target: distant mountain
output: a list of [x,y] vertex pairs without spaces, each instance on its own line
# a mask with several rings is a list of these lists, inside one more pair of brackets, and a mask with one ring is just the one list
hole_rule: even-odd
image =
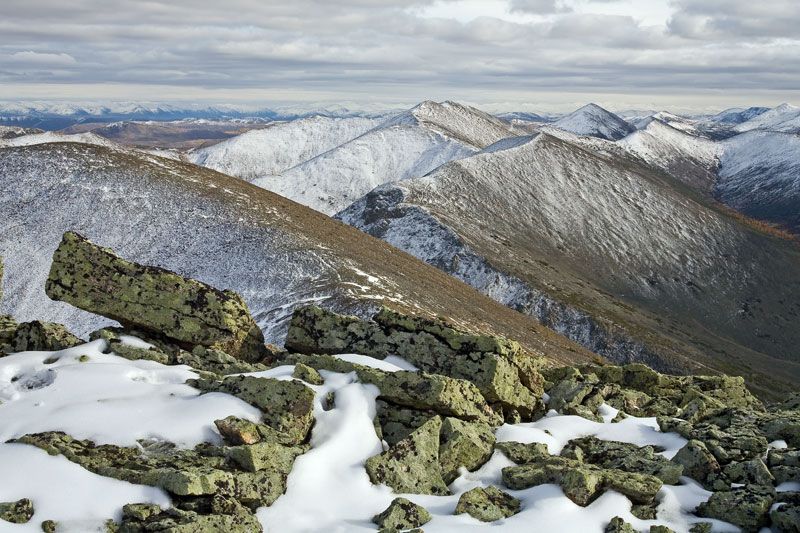
[[530,112],[505,112],[496,114],[497,117],[509,122],[517,121],[533,123],[549,123],[557,120],[558,115],[534,113]]
[[[532,316],[592,350],[618,361],[643,360],[657,368],[670,369],[705,366],[717,369],[747,368],[748,377],[756,387],[776,389],[800,381],[800,362],[795,348],[800,342],[800,330],[791,326],[800,314],[800,246],[771,236],[724,213],[703,197],[663,172],[626,155],[621,147],[607,141],[578,137],[553,128],[534,136],[505,140],[481,153],[444,165],[426,176],[379,187],[338,215],[342,220],[388,242],[458,277],[500,302]],[[688,158],[693,150],[683,144],[688,135],[654,120],[654,125],[637,133],[644,149],[653,138],[671,140]]]
[[[318,129],[314,123],[285,126],[286,137],[271,143],[269,147],[261,145],[262,140],[272,139],[271,128],[262,133],[249,134],[246,139],[232,140],[223,145],[204,151],[196,160],[203,164],[212,164],[251,181],[255,184],[325,213],[333,215],[378,185],[424,174],[449,161],[473,154],[500,139],[518,134],[522,131],[499,119],[474,108],[451,102],[423,102],[412,109],[391,118],[359,135],[358,128],[365,129],[369,124],[365,122],[343,122],[329,137]],[[203,153],[213,154],[237,146],[229,168],[215,162],[230,159],[220,154],[219,160],[203,159]],[[311,157],[286,170],[284,165],[302,159],[306,154]],[[343,141],[352,132],[353,138]]]
[[753,130],[727,140],[722,144],[719,177],[714,189],[714,195],[724,203],[752,217],[782,225],[800,235],[800,136],[793,134]]
[[636,130],[633,126],[618,116],[595,104],[589,104],[553,122],[553,126],[565,131],[579,135],[590,136],[608,140],[617,140]]
[[381,120],[360,117],[336,118],[321,116],[313,116],[292,121],[275,123],[266,128],[247,132],[214,145],[188,153],[188,159],[193,163],[250,181],[260,177],[279,174],[301,163],[319,155],[363,134],[377,125]]
[[240,180],[190,164],[135,152],[79,143],[52,143],[0,149],[0,209],[4,214],[0,251],[5,263],[3,311],[23,320],[52,320],[64,323],[82,336],[109,321],[48,298],[43,291],[53,252],[65,230],[74,230],[134,261],[164,267],[222,288],[230,288],[242,294],[269,341],[281,342],[294,307],[310,303],[366,317],[382,305],[426,316],[442,315],[469,329],[500,333],[520,340],[528,350],[565,361],[587,361],[590,355],[578,346],[484,296],[451,277],[375,239],[319,213]]
[[0,125],[35,127],[48,130],[59,130],[79,124],[98,122],[103,123],[126,121],[173,121],[187,119],[202,119],[220,121],[239,119],[270,120],[292,120],[309,116],[320,115],[334,117],[348,117],[359,116],[384,118],[399,111],[385,105],[380,105],[367,108],[340,106],[283,106],[267,107],[251,105],[218,105],[210,106],[198,104],[179,105],[175,104],[128,102],[94,103],[50,102],[0,102]]
[[0,126],[0,141],[7,139],[12,139],[14,138],[43,132],[44,131],[36,128],[29,128],[10,126]]
[[730,108],[708,118],[708,120],[721,123],[734,124],[740,124],[756,117],[771,109],[767,107],[749,107],[747,108]]
[[735,126],[735,130],[739,132],[758,130],[774,131],[788,133],[800,133],[800,107],[794,106],[788,103],[784,103]]

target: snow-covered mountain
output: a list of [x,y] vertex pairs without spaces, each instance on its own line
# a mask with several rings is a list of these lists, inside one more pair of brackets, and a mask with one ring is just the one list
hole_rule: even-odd
[[359,136],[377,125],[381,120],[361,117],[337,118],[314,116],[287,122],[280,122],[263,129],[253,130],[211,146],[196,150],[188,154],[188,159],[193,163],[250,181],[260,177],[279,174],[303,162]]
[[750,120],[768,111],[771,108],[765,107],[755,107],[741,108],[730,108],[708,118],[708,120],[720,123],[739,124]]
[[[313,122],[302,128],[294,128],[290,122],[285,128],[298,136],[290,141],[282,141],[263,159],[258,155],[244,157],[244,153],[264,153],[265,148],[260,147],[260,139],[271,135],[269,128],[263,133],[249,134],[246,147],[232,161],[259,159],[260,164],[245,165],[235,162],[227,170],[264,188],[325,213],[333,215],[378,185],[424,174],[449,161],[470,155],[503,138],[517,134],[521,131],[503,121],[474,108],[451,102],[423,102],[414,108],[389,119],[360,135],[356,135],[334,147],[329,147],[348,134],[344,128],[341,136],[326,137]],[[305,153],[313,156],[281,173],[273,172],[287,161],[300,159]],[[369,125],[361,120],[357,125],[362,129]],[[227,147],[213,148],[208,151],[214,153]],[[261,169],[267,171],[252,179]],[[281,162],[269,168],[270,162]],[[216,168],[224,168],[223,162]]]
[[11,313],[20,321],[37,319],[62,322],[79,334],[85,334],[108,321],[47,298],[44,289],[53,251],[66,230],[75,230],[135,261],[164,267],[222,288],[230,288],[242,294],[269,341],[280,341],[295,306],[312,303],[364,316],[381,304],[424,315],[442,314],[469,328],[496,331],[518,339],[531,350],[565,360],[589,356],[579,347],[418,260],[337,221],[240,180],[190,164],[136,152],[78,143],[52,143],[0,149],[0,210],[4,213],[0,243],[0,255],[5,263],[3,313]]
[[56,132],[40,132],[15,137],[7,139],[0,140],[0,148],[11,147],[30,146],[49,143],[63,143],[67,142],[78,143],[122,149],[122,146],[112,141],[93,133],[68,134],[64,134]]
[[528,314],[599,353],[619,359],[637,358],[662,367],[699,364],[722,368],[736,360],[749,360],[756,381],[767,383],[765,375],[798,378],[797,346],[800,330],[787,327],[800,310],[800,251],[795,244],[768,236],[724,214],[665,174],[625,156],[617,145],[595,140],[597,146],[563,132],[559,137],[546,133],[506,142],[474,156],[449,163],[426,176],[378,188],[341,213],[338,217],[452,274],[503,303]]
[[716,181],[719,156],[722,149],[718,143],[696,134],[696,130],[689,125],[683,128],[675,127],[681,123],[677,121],[664,122],[658,114],[647,119],[645,124],[641,122],[637,131],[617,141],[619,145],[654,167],[664,170],[685,183],[704,192],[710,192]]
[[800,235],[800,135],[754,130],[729,139],[722,144],[719,178],[714,189],[714,195],[724,203],[752,217],[786,226]]
[[788,133],[800,133],[800,107],[784,103],[735,126],[735,130],[739,132],[758,130],[774,131]]
[[609,140],[617,140],[634,131],[635,127],[616,115],[595,104],[590,103],[552,123],[554,127],[580,135],[591,136]]

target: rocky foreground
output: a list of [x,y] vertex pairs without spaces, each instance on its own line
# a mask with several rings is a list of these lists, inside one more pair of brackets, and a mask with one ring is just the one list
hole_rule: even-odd
[[[374,402],[373,423],[380,447],[356,465],[356,477],[365,475],[384,498],[391,491],[390,505],[374,509],[373,528],[387,532],[439,527],[441,504],[420,504],[458,495],[452,514],[463,516],[465,526],[502,521],[511,531],[535,504],[532,491],[551,486],[575,508],[598,508],[612,494],[620,495],[619,516],[606,518],[598,527],[609,532],[672,531],[668,524],[691,531],[744,530],[800,531],[800,394],[768,407],[746,389],[740,376],[664,376],[643,365],[554,367],[550,361],[526,354],[515,341],[453,329],[446,323],[402,315],[385,308],[369,321],[310,306],[295,311],[284,348],[267,346],[242,297],[165,270],[131,263],[75,234],[67,233],[56,251],[46,289],[49,297],[118,321],[122,326],[94,331],[88,344],[58,324],[39,322],[18,323],[10,316],[0,317],[0,356],[22,352],[50,352],[41,364],[57,366],[63,357],[84,350],[75,360],[87,363],[94,349],[131,361],[192,367],[193,376],[185,383],[209,398],[233,396],[257,414],[250,417],[231,415],[214,420],[214,436],[191,448],[160,439],[140,439],[134,446],[100,443],[59,430],[15,435],[6,444],[24,444],[63,458],[97,475],[156,488],[168,496],[169,504],[131,501],[103,525],[109,531],[283,531],[283,525],[267,509],[290,496],[294,464],[323,446],[331,424],[321,418],[347,409],[353,399],[329,385],[344,375]],[[40,525],[42,531],[68,530],[68,526],[38,512],[34,496],[0,503],[0,519],[13,524]],[[678,446],[675,450],[597,436],[621,434],[648,419]],[[669,500],[682,486],[704,495],[679,521],[668,510]],[[576,427],[564,443],[555,444],[556,430],[541,432],[542,441],[513,439],[556,419]],[[47,371],[34,382],[26,376],[9,376],[8,388],[23,382],[29,389],[49,386]],[[17,398],[0,390],[0,414]],[[489,480],[466,490],[466,480]],[[499,464],[496,477],[480,477]]]

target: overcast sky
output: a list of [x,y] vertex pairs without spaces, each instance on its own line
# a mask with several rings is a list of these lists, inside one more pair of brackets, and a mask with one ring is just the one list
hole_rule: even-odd
[[738,105],[774,105],[784,101],[800,104],[800,10],[797,0],[345,0],[334,1],[289,0],[0,0],[0,100],[73,99],[278,103],[326,102],[410,104],[425,99],[456,99],[496,109],[567,110],[592,100],[615,109],[652,107],[679,110],[708,110]]

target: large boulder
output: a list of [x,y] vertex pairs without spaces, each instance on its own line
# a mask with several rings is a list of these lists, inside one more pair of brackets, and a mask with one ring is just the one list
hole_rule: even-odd
[[714,477],[721,471],[721,467],[715,456],[711,453],[703,442],[696,440],[689,440],[670,461],[682,466],[684,475],[692,478],[707,486],[710,484]]
[[203,514],[190,510],[185,510],[173,507],[163,510],[158,506],[151,504],[129,504],[124,506],[122,512],[122,522],[118,527],[108,529],[120,533],[143,533],[156,531],[164,533],[180,533],[222,531],[229,533],[252,533],[264,531],[257,517],[248,510],[232,501],[221,498],[211,498],[209,513]]
[[0,315],[0,356],[14,352],[11,348],[11,343],[14,337],[18,324],[16,320],[11,315]]
[[186,278],[165,269],[137,264],[118,257],[112,250],[95,245],[77,233],[66,232],[53,257],[53,262],[46,285],[46,293],[51,298],[69,303],[81,309],[113,319],[130,328],[142,328],[189,346],[199,345],[215,347],[231,355],[249,361],[259,361],[267,356],[263,335],[249,312],[245,301],[236,292],[219,290],[199,281]]
[[537,371],[538,361],[522,352],[518,343],[498,337],[474,334],[460,331],[441,321],[403,315],[385,308],[370,321],[334,313],[315,306],[296,309],[287,334],[286,347],[290,350],[302,353],[336,354],[341,353],[358,353],[382,359],[391,354],[402,357],[424,371],[472,381],[476,384],[489,403],[499,404],[506,413],[506,418],[519,417],[529,419],[541,410],[540,400],[543,380]]
[[444,495],[450,494],[444,481],[439,463],[439,435],[442,424],[441,417],[434,417],[408,436],[381,454],[369,458],[366,462],[366,470],[372,482],[376,484],[384,484],[401,493]]
[[571,440],[561,452],[562,456],[578,458],[584,462],[594,464],[604,468],[615,469],[637,473],[649,474],[659,478],[666,484],[678,484],[683,471],[682,465],[673,462],[658,454],[652,446],[639,447],[633,444],[614,441],[605,441],[592,436]]

